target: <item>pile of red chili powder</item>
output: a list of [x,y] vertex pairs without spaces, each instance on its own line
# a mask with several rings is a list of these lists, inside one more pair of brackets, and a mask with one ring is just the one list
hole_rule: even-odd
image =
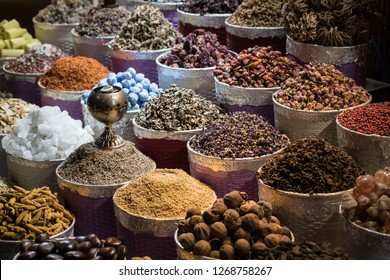
[[106,77],[110,72],[106,67],[96,60],[94,59],[81,56],[74,57],[67,57],[57,60],[49,70],[44,75],[40,80],[41,84],[48,89],[64,91],[80,91],[89,90],[102,79]]
[[373,103],[360,107],[354,109],[348,110],[341,114],[338,118],[339,123],[344,127],[354,131],[366,134],[374,134],[382,136],[390,136],[390,102],[382,102],[380,103]]

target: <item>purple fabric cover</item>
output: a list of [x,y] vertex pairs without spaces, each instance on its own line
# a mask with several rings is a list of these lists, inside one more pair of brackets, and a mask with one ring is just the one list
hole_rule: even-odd
[[145,139],[147,138],[140,139],[135,136],[135,142],[136,148],[146,155],[153,159],[156,163],[157,168],[178,168],[183,170],[189,174],[189,170],[188,153],[186,146],[186,141],[173,140],[159,139]]
[[270,124],[274,126],[274,116],[273,105],[254,106],[252,105],[244,105],[242,106],[238,105],[220,104],[221,107],[228,113],[230,113],[240,111],[244,111],[253,114],[259,115],[265,118]]
[[141,257],[148,256],[155,260],[173,260],[177,259],[176,249],[176,245],[173,237],[156,237],[151,234],[143,233],[135,234],[126,228],[117,220],[117,230],[118,236],[124,243],[128,249],[126,258],[129,259],[132,257]]
[[68,191],[70,190],[59,189],[59,194],[64,198],[65,202],[66,208],[73,213],[76,219],[74,235],[87,235],[91,233],[95,233],[101,238],[106,238],[109,236],[117,236],[115,217],[112,197],[96,198],[85,197],[78,194],[79,193]]
[[41,106],[41,102],[40,89],[37,83],[33,83],[26,81],[7,80],[6,82],[8,89],[13,95],[13,97],[18,98],[35,105]]
[[133,67],[137,72],[138,73],[143,73],[147,79],[148,78],[151,82],[154,82],[158,84],[158,78],[157,65],[155,61],[156,60],[127,60],[121,59],[114,57],[111,56],[111,60],[112,68],[113,72],[117,73],[126,71],[129,67]]
[[217,197],[223,197],[227,193],[233,190],[236,190],[246,192],[251,200],[257,201],[259,200],[258,191],[258,183],[256,179],[256,173],[248,170],[230,171],[231,172],[223,171],[214,171],[209,168],[195,164],[190,162],[190,172],[191,176],[199,180],[212,187],[212,188],[216,193]]
[[261,46],[270,46],[274,49],[273,50],[282,52],[284,56],[286,52],[286,35],[282,38],[276,37],[261,38],[253,39],[239,37],[234,35],[227,32],[226,35],[227,41],[227,45],[228,49],[238,53],[244,49],[245,49],[256,46],[256,45]]
[[178,14],[176,10],[160,10],[167,19],[173,25],[176,30],[178,30],[179,26],[179,23]]
[[81,120],[83,123],[83,115],[81,106],[80,101],[69,101],[57,99],[53,99],[53,98],[47,96],[41,95],[41,106],[58,106],[62,111],[66,110],[73,119]]

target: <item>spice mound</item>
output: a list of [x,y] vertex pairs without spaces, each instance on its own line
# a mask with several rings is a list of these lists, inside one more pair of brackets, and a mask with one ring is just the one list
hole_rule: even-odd
[[12,134],[14,131],[14,126],[17,120],[27,118],[29,111],[34,108],[37,108],[37,106],[26,102],[24,100],[16,98],[7,98],[5,99],[0,99],[0,134]]
[[223,110],[219,107],[215,105],[210,101],[196,94],[192,89],[181,88],[171,84],[171,87],[162,91],[158,97],[150,101],[140,112],[135,119],[137,124],[143,128],[155,130],[174,131],[194,130],[203,128],[204,126],[221,117]]
[[371,32],[378,27],[380,15],[376,10],[376,1],[370,0],[366,1],[354,0],[335,1],[321,0],[322,1],[302,0],[297,1],[291,0],[287,0],[283,8],[284,26],[288,35],[299,42],[304,42],[328,46],[352,46],[367,43],[370,39]]
[[73,237],[59,238],[49,238],[48,234],[41,234],[36,237],[34,241],[30,240],[21,241],[20,247],[20,252],[15,259],[20,260],[124,260],[127,252],[127,247],[124,245],[122,240],[114,236],[110,236],[105,239],[100,239],[97,235],[92,233],[85,236],[81,235]]
[[192,177],[185,172],[179,169],[156,169],[135,180],[132,181],[127,185],[118,189],[115,193],[114,198],[114,203],[128,213],[145,217],[165,219],[181,219],[185,217],[187,209],[191,207],[197,207],[201,209],[207,208],[216,200],[216,196],[213,190],[206,185]]
[[285,81],[281,86],[281,90],[275,93],[274,97],[277,102],[288,107],[299,110],[312,111],[339,110],[356,106],[368,102],[371,98],[370,94],[362,87],[357,85],[354,80],[346,76],[335,68],[332,64],[306,64],[302,70],[298,72],[295,76]]
[[252,200],[248,200],[248,196],[245,192],[241,192],[234,190],[217,199],[210,208],[208,208],[203,211],[195,206],[188,208],[185,219],[179,221],[178,226],[178,240],[185,250],[189,251],[196,255],[204,256],[219,259],[246,259],[255,258],[264,250],[268,248],[273,248],[285,243],[291,243],[293,240],[293,235],[288,227],[282,226],[278,218],[272,215],[273,208],[269,202],[262,200],[256,202]]
[[6,189],[0,191],[1,220],[0,235],[2,240],[15,240],[34,239],[38,234],[45,233],[49,236],[55,235],[69,228],[74,218],[60,203],[55,192],[54,195],[48,187],[44,187],[27,190],[19,186],[13,185]]
[[294,142],[283,150],[283,151],[267,161],[262,167],[259,173],[259,177],[264,183],[272,188],[287,191],[312,194],[313,193],[330,193],[342,191],[353,188],[354,184],[355,178],[365,173],[346,152],[339,148],[331,145],[323,139],[319,138],[309,137]]
[[54,45],[51,44],[35,45],[28,51],[22,55],[15,59],[8,62],[4,66],[6,70],[17,73],[45,73],[53,65],[55,61],[68,55]]
[[230,13],[234,12],[237,8],[242,2],[242,0],[231,0],[227,1],[223,0],[217,0],[213,1],[205,0],[186,0],[184,4],[177,8],[188,13],[201,14],[199,15],[210,14],[223,14]]
[[80,120],[74,120],[69,116],[67,111],[62,111],[56,106],[43,106],[45,107],[31,109],[26,118],[18,120],[14,126],[14,133],[5,136],[2,140],[2,146],[7,153],[20,158],[37,161],[54,160],[64,159],[82,144],[93,141],[92,132],[90,126],[83,128]]
[[205,127],[201,133],[194,136],[189,143],[190,147],[199,152],[208,156],[224,158],[236,158],[257,157],[272,154],[285,147],[289,144],[289,140],[287,136],[276,131],[274,127],[270,124],[262,117],[257,115],[244,112],[236,112],[230,115],[225,115],[220,119],[213,122]]
[[100,149],[89,143],[82,145],[77,149],[65,160],[63,165],[58,169],[58,173],[63,179],[81,184],[96,185],[108,185],[124,183],[139,177],[155,168],[155,162],[136,149],[133,143],[126,141],[125,146],[115,149]]
[[338,116],[338,121],[342,126],[354,131],[366,134],[373,134],[383,136],[390,136],[390,102],[383,102],[381,103],[374,103],[363,106],[346,111]]
[[233,13],[227,20],[228,23],[239,26],[256,27],[283,27],[282,7],[285,2],[284,0],[243,0],[242,3]]
[[35,17],[36,21],[41,22],[56,24],[70,24],[79,23],[81,18],[85,17],[90,9],[93,7],[90,0],[52,0],[51,3],[41,10],[38,13]]
[[172,48],[171,52],[161,58],[160,62],[165,65],[177,68],[199,68],[212,67],[222,63],[228,62],[234,56],[228,52],[227,47],[219,42],[216,34],[210,32],[203,29],[197,29],[183,38],[180,37],[176,39],[176,43]]
[[88,15],[81,20],[80,25],[74,28],[78,35],[83,36],[93,37],[112,36],[116,35],[120,30],[121,27],[126,20],[130,12],[125,8],[120,6],[113,8],[92,8],[88,13]]
[[363,175],[356,178],[356,185],[353,190],[342,197],[342,204],[341,204],[343,216],[358,225],[371,230],[386,234],[390,234],[390,167],[386,167],[377,171],[374,176],[370,175]]
[[176,38],[181,35],[163,15],[159,8],[149,5],[140,5],[135,8],[135,10],[131,12],[126,21],[122,26],[121,30],[114,40],[109,43],[110,47],[115,50],[128,50],[137,51],[158,50],[170,48],[174,45]]
[[228,63],[217,66],[214,70],[214,74],[219,81],[235,86],[254,88],[269,88],[278,87],[287,79],[294,76],[301,68],[296,62],[290,60],[279,51],[275,51],[270,47],[262,47],[256,46],[254,47],[242,50],[239,54]]
[[81,56],[74,57],[67,57],[57,60],[53,65],[44,75],[40,80],[41,85],[51,90],[68,91],[82,91],[89,90],[102,79],[106,77],[110,72],[106,67],[94,59]]

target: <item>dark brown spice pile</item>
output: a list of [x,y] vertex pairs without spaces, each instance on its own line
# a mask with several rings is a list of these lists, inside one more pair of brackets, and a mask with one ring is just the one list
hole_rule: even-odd
[[41,84],[48,89],[68,91],[78,91],[89,90],[102,79],[106,77],[110,72],[108,69],[95,59],[79,56],[74,57],[67,57],[58,59],[48,71],[44,75],[40,80]]
[[100,149],[89,143],[82,145],[77,149],[65,160],[64,164],[58,171],[59,175],[64,179],[82,184],[99,185],[117,184],[130,181],[141,176],[155,168],[155,162],[136,149],[133,143],[127,141],[124,147],[108,150]]
[[365,173],[346,152],[339,148],[331,145],[322,138],[309,137],[294,142],[283,150],[283,151],[267,161],[262,167],[258,175],[264,183],[272,188],[287,191],[302,193],[329,193],[342,191],[353,188],[355,183],[355,178]]

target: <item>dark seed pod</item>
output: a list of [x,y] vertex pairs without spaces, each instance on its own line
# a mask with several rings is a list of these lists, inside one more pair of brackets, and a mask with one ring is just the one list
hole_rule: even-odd
[[208,241],[210,238],[210,230],[209,226],[205,223],[199,223],[195,225],[193,232],[194,235],[197,240],[204,240]]
[[226,238],[222,240],[222,245],[229,245],[233,246],[234,243],[233,242],[231,237],[229,236],[226,237]]
[[251,257],[252,259],[262,255],[266,252],[267,248],[266,244],[260,241],[259,241],[255,243],[251,246]]
[[239,228],[235,230],[233,234],[233,238],[235,241],[239,239],[245,239],[249,241],[251,240],[251,234],[247,231],[241,227],[239,227]]
[[253,213],[248,213],[242,217],[242,227],[246,230],[251,233],[257,231],[259,227],[259,219],[257,215]]
[[194,208],[191,208],[187,211],[186,216],[185,218],[189,218],[195,215],[197,215],[201,216],[201,209],[197,207],[192,207]]
[[233,231],[237,229],[241,224],[241,219],[239,214],[236,210],[232,209],[228,209],[224,214],[224,218],[223,222],[226,226],[228,230],[229,231]]
[[260,234],[263,238],[272,233],[272,232],[271,228],[270,228],[268,223],[260,222],[259,223],[259,227],[258,229]]
[[291,240],[292,236],[291,232],[289,228],[285,226],[282,226],[283,232],[282,234],[290,238]]
[[280,225],[281,225],[280,221],[279,220],[276,216],[270,216],[268,220],[269,220],[269,223],[274,223]]
[[267,247],[271,248],[275,247],[279,245],[279,236],[276,234],[271,234],[267,235],[264,239],[264,241],[267,246]]
[[222,240],[223,239],[228,236],[228,231],[224,223],[222,222],[216,222],[210,226],[210,231],[212,239],[213,238],[217,238]]
[[212,206],[213,207],[211,207],[214,212],[222,216],[224,213],[228,208],[227,206],[223,201],[219,200],[220,201],[216,201]]
[[214,238],[209,241],[211,248],[212,252],[214,250],[219,250],[222,244],[221,240],[217,238]]
[[185,250],[190,251],[191,251],[194,245],[196,240],[193,234],[191,233],[183,233],[185,234],[181,234],[178,238],[179,243],[182,245]]
[[241,258],[241,259],[245,259],[249,258],[249,254],[251,247],[249,241],[245,239],[238,239],[234,244],[234,249],[235,255]]
[[249,209],[254,205],[258,205],[257,204],[255,201],[251,200],[247,201],[242,204],[241,205],[238,211],[240,215],[240,216],[244,216],[245,214],[249,213]]
[[235,259],[234,247],[230,245],[224,245],[220,248],[219,252],[221,260],[222,259],[232,260]]
[[257,215],[259,219],[262,219],[263,218],[265,214],[264,209],[263,207],[257,204],[256,204],[254,205],[253,205],[249,208],[248,213],[253,213]]
[[208,242],[204,240],[198,240],[194,245],[193,249],[193,253],[197,255],[208,256],[210,256],[209,255],[211,251],[211,247],[209,243],[210,242]]
[[223,198],[225,203],[227,207],[234,209],[240,206],[243,202],[247,200],[248,198],[247,194],[244,192],[235,191],[231,191],[230,193],[225,194]]
[[214,210],[210,208],[205,210],[202,215],[203,218],[205,223],[210,225],[211,224],[215,223],[215,222],[219,221],[220,217],[220,215]]
[[272,203],[268,203],[270,202],[264,200],[260,200],[258,203],[259,205],[263,207],[264,212],[264,216],[268,218],[272,215],[273,208],[271,204]]
[[211,257],[209,258],[219,259],[220,257],[219,249],[217,250],[213,250],[211,251],[209,256]]

